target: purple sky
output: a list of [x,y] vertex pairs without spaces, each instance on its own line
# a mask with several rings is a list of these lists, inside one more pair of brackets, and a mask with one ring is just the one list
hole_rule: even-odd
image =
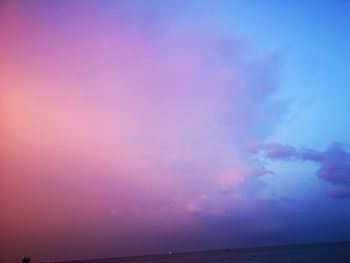
[[139,1],[1,1],[0,6],[0,145],[0,243],[2,250],[0,261],[16,263],[25,255],[33,257],[33,261],[79,259],[233,247],[350,239],[350,181],[349,98],[350,38],[345,31],[350,24],[348,15],[350,4],[345,1],[282,4],[256,1]]

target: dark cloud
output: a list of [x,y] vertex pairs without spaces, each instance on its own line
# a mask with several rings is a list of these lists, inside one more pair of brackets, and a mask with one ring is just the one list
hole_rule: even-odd
[[337,186],[339,187],[335,187],[333,190],[328,193],[329,195],[330,196],[337,199],[346,199],[350,198],[350,187],[345,187]]
[[328,196],[335,198],[350,198],[350,154],[341,143],[334,143],[328,147],[325,151],[320,151],[310,148],[306,148],[298,149],[292,146],[275,142],[271,142],[261,146],[260,149],[263,153],[264,157],[271,160],[291,160],[312,161],[319,164],[319,168],[316,173],[316,174],[320,179],[329,183],[335,186],[334,190],[330,191]]
[[338,185],[346,187],[350,187],[350,154],[345,150],[341,144],[334,144],[327,149],[327,150],[323,152],[321,161],[320,162],[320,168],[317,172],[318,177],[322,179],[335,185]]
[[289,145],[285,145],[280,143],[274,142],[270,142],[272,143],[267,144],[265,148],[266,152],[266,157],[270,159],[275,160],[281,159],[284,160],[288,159],[295,158],[298,154],[295,148]]

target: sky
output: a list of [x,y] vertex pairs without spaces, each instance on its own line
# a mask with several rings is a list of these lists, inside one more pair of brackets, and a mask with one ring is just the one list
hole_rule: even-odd
[[347,32],[350,25],[350,1],[306,1],[184,1],[128,0],[109,1],[71,0],[49,1],[33,0],[29,1],[0,1],[0,230],[1,262],[15,263],[25,256],[32,257],[33,262],[95,258],[239,247],[344,240],[350,240],[350,119],[347,114],[350,110],[350,36]]

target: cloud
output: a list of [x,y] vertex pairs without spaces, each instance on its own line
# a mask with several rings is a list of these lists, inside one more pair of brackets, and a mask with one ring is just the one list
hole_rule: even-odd
[[338,186],[336,186],[332,191],[328,192],[329,196],[333,197],[331,198],[342,199],[349,199],[350,197],[350,187]]
[[338,143],[323,151],[307,148],[298,149],[292,146],[276,142],[264,143],[284,116],[289,105],[287,101],[274,99],[279,89],[280,56],[274,52],[258,54],[239,35],[223,33],[220,29],[194,26],[199,23],[177,17],[179,10],[165,6],[155,11],[152,5],[137,6],[128,1],[118,4],[113,1],[89,1],[83,5],[75,1],[60,5],[37,0],[37,5],[6,3],[0,11],[0,32],[3,37],[0,46],[0,95],[2,115],[0,130],[1,194],[1,206],[0,231],[9,240],[4,251],[27,249],[43,259],[67,260],[84,257],[92,258],[130,254],[162,252],[159,247],[183,250],[262,244],[292,235],[309,236],[309,227],[302,234],[289,230],[302,224],[310,216],[302,204],[280,197],[264,197],[265,182],[260,177],[274,173],[259,158],[262,153],[268,160],[311,161],[319,164],[318,177],[334,186],[329,195],[334,198],[349,199],[349,153]]
[[336,143],[332,145],[327,149],[321,155],[320,169],[317,171],[317,175],[322,179],[331,183],[335,185],[338,185],[350,187],[350,154],[344,148],[341,144]]
[[335,186],[333,191],[329,192],[329,196],[335,198],[350,198],[349,192],[350,190],[350,154],[341,143],[334,143],[325,150],[321,151],[309,148],[296,149],[294,146],[273,142],[262,145],[256,146],[264,153],[264,157],[273,161],[278,160],[290,161],[291,160],[311,161],[318,164],[319,168],[316,173],[317,177]]
[[277,159],[287,160],[294,157],[295,158],[297,154],[296,150],[292,146],[288,145],[284,145],[280,143],[274,142],[270,143],[269,142],[266,146],[266,157],[273,160],[279,160]]
[[[264,144],[285,113],[289,103],[273,98],[279,87],[278,79],[281,66],[279,55],[273,52],[258,54],[238,35],[223,33],[219,30],[195,26],[167,8],[159,9],[154,19],[152,7],[136,6],[111,2],[106,6],[96,1],[90,1],[83,7],[77,2],[60,7],[46,3],[37,8],[32,5],[16,5],[4,11],[0,31],[4,37],[0,44],[0,75],[2,116],[1,141],[0,160],[4,164],[2,176],[5,200],[12,200],[2,205],[4,216],[0,225],[7,229],[18,229],[19,235],[26,236],[24,228],[40,229],[43,237],[48,236],[64,246],[63,250],[70,251],[88,238],[92,249],[84,249],[71,257],[91,251],[92,258],[108,244],[122,244],[119,251],[130,251],[130,246],[144,237],[169,235],[168,245],[181,232],[180,242],[211,240],[198,237],[198,233],[211,233],[215,240],[224,239],[239,243],[240,239],[253,240],[263,235],[285,228],[284,222],[292,212],[287,201],[260,197],[265,184],[259,178],[272,172],[246,152],[264,152],[268,160],[305,160],[320,163],[318,177],[342,188],[329,195],[340,198],[348,197],[348,153],[339,145],[334,145],[324,152],[306,148],[299,150],[292,146],[275,143]],[[24,143],[20,150],[9,143],[6,138],[13,138]],[[57,241],[56,231],[70,234]],[[46,251],[49,255],[55,249],[36,247],[37,251]],[[171,14],[171,20],[166,20],[167,9]],[[32,189],[23,196],[22,189]],[[191,228],[199,231],[189,235]],[[110,248],[110,254],[116,253],[114,248]],[[28,207],[34,207],[27,216]]]
[[[173,20],[169,21],[173,26],[154,29],[157,19],[148,24],[139,17],[127,12],[116,18],[113,13],[114,8],[95,7],[91,1],[86,8],[81,9],[74,5],[57,10],[47,4],[38,9],[22,7],[21,13],[35,13],[35,30],[31,30],[27,16],[14,15],[20,17],[16,25],[9,25],[12,31],[11,36],[23,37],[23,30],[29,32],[26,36],[26,45],[11,49],[11,37],[7,39],[1,52],[6,53],[7,61],[16,61],[20,64],[4,69],[6,76],[22,75],[20,79],[12,78],[3,79],[4,87],[1,91],[7,113],[2,128],[5,132],[17,137],[46,152],[56,153],[62,159],[76,159],[88,166],[100,166],[130,175],[130,181],[147,182],[155,188],[167,188],[166,192],[191,198],[220,191],[230,192],[251,179],[266,173],[245,155],[243,145],[250,141],[259,141],[265,138],[284,114],[285,103],[272,98],[278,87],[279,57],[275,53],[255,54],[247,43],[238,36],[218,33],[214,30],[187,27]],[[26,60],[16,60],[18,52],[26,55]],[[47,15],[49,11],[56,13],[54,17]],[[191,174],[185,178],[180,174]],[[147,155],[153,158],[141,158]],[[118,5],[115,10],[122,8]]]

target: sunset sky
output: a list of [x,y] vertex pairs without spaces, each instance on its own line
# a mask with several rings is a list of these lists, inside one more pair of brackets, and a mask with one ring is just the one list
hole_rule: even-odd
[[34,263],[46,260],[65,260],[250,246],[343,240],[350,239],[350,17],[350,1],[260,1],[110,0],[8,1],[0,1],[0,262],[18,263],[24,255],[31,256]]

